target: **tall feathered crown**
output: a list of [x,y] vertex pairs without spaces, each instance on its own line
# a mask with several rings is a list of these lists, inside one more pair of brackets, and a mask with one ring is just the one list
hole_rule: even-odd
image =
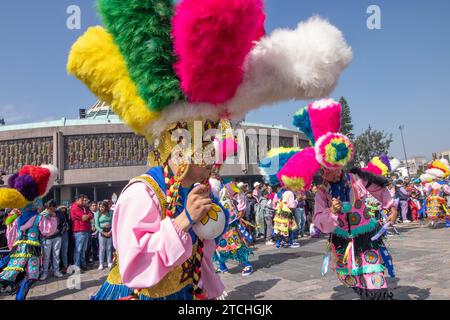
[[168,128],[180,121],[200,120],[239,119],[251,110],[285,100],[298,99],[312,99],[327,96],[335,87],[341,73],[351,61],[352,53],[339,30],[324,20],[315,17],[299,24],[295,30],[280,29],[267,36],[264,30],[265,14],[263,0],[182,0],[175,7],[172,0],[98,0],[98,6],[105,27],[92,27],[74,44],[70,53],[67,69],[87,85],[90,90],[110,105],[115,112],[138,134],[143,135],[151,142],[158,138],[166,144],[172,142],[165,136]]
[[[295,113],[293,123],[300,131],[304,132],[310,141],[311,147],[287,153],[278,158],[280,165],[276,175],[277,179],[279,183],[295,191],[309,189],[312,183],[314,176],[321,167],[332,169],[341,168],[348,164],[351,160],[353,156],[353,146],[349,138],[339,132],[341,127],[341,115],[342,109],[339,103],[331,99],[324,99],[312,103],[306,107]],[[260,165],[263,169],[266,162],[272,160],[268,159],[262,161]],[[274,179],[273,174],[269,179]]]

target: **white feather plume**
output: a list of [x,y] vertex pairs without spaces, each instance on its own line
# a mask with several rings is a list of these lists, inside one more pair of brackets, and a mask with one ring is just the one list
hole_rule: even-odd
[[47,184],[46,190],[44,194],[40,196],[44,196],[47,195],[50,190],[53,186],[58,176],[58,168],[53,165],[42,165],[41,167],[49,170],[50,171],[50,175],[49,180]]
[[394,158],[390,160],[391,172],[394,172],[400,167],[401,163],[398,159]]
[[423,182],[432,182],[430,181],[434,180],[434,176],[433,178],[430,174],[427,173],[425,173],[420,176],[420,180]]

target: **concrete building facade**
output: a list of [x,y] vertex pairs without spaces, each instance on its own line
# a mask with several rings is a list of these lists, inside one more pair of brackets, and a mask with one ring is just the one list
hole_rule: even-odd
[[[145,138],[135,135],[103,102],[98,102],[87,110],[81,119],[67,119],[29,124],[0,126],[0,168],[9,176],[25,164],[39,165],[51,162],[58,167],[59,175],[57,182],[50,195],[59,202],[66,203],[71,201],[79,194],[86,194],[90,199],[99,200],[110,198],[114,193],[118,195],[122,189],[130,179],[147,171],[147,157],[150,147]],[[238,131],[239,151],[238,157],[225,164],[222,169],[222,175],[251,183],[261,180],[257,162],[264,157],[266,151],[272,146],[290,147],[295,146],[305,147],[309,144],[306,137],[303,133],[278,126],[272,126],[240,122],[237,126]]]

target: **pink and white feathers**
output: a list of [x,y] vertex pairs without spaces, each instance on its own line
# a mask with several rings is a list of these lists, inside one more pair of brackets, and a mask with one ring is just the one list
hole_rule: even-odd
[[[218,120],[223,117],[239,119],[252,110],[279,102],[290,100],[306,100],[327,97],[334,90],[341,74],[352,60],[352,51],[343,37],[342,32],[325,20],[318,17],[313,17],[305,22],[301,22],[295,30],[278,29],[256,41],[262,32],[254,32],[245,40],[252,43],[243,44],[242,39],[230,37],[239,43],[240,54],[247,48],[251,48],[239,68],[240,58],[231,59],[228,64],[210,60],[201,52],[187,51],[194,43],[208,44],[202,42],[203,32],[199,34],[199,39],[190,39],[186,37],[196,37],[196,33],[183,35],[180,25],[174,22],[177,27],[172,33],[177,37],[174,41],[179,57],[177,68],[179,75],[187,74],[180,79],[186,89],[193,94],[188,100],[193,102],[179,102],[164,109],[160,117],[148,127],[148,132],[156,136],[170,124],[181,120],[198,119],[200,114],[203,119]],[[233,79],[229,88],[223,89],[222,79],[213,80],[219,87],[213,91],[217,93],[218,97],[212,97],[194,84],[210,81],[212,76],[222,77],[220,74],[211,74],[208,69],[213,61],[215,70],[221,70],[228,65],[237,73],[233,75],[227,73],[227,78]],[[252,28],[259,24],[264,17],[260,14]],[[184,60],[194,62],[192,68],[180,61]],[[237,30],[242,30],[238,24],[230,33],[236,35]],[[210,45],[214,48],[221,47],[220,42],[214,42]],[[254,6],[259,8],[259,1],[250,1]],[[253,17],[258,17],[257,10],[252,9]],[[212,56],[217,60],[221,53],[217,52]],[[196,75],[190,74],[188,70],[196,70]],[[194,27],[193,21],[185,24]],[[204,58],[208,63],[199,62]],[[221,11],[211,15],[221,15]],[[199,2],[202,0],[188,0],[194,2]],[[198,14],[199,19],[205,14]],[[230,43],[222,48],[229,48]],[[185,51],[190,54],[181,55]]]

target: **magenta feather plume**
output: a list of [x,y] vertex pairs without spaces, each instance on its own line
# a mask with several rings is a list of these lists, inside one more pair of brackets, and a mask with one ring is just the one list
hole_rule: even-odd
[[175,71],[181,82],[181,87],[191,103],[208,103],[216,105],[226,102],[234,96],[243,79],[243,66],[245,59],[258,39],[264,35],[264,22],[265,18],[263,0],[184,0],[177,5],[175,15],[173,19],[173,30],[174,50],[178,60],[175,65]]
[[279,181],[285,186],[290,189],[294,191],[304,191],[310,188],[314,178],[314,176],[320,168],[320,165],[316,159],[316,154],[314,148],[310,147],[305,149],[291,157],[288,161],[278,173],[277,176]]
[[335,133],[339,132],[341,127],[341,113],[342,109],[340,104],[331,99],[326,100],[322,100],[311,103],[308,107],[308,113],[310,118],[313,134],[316,141],[324,135],[330,132]]

